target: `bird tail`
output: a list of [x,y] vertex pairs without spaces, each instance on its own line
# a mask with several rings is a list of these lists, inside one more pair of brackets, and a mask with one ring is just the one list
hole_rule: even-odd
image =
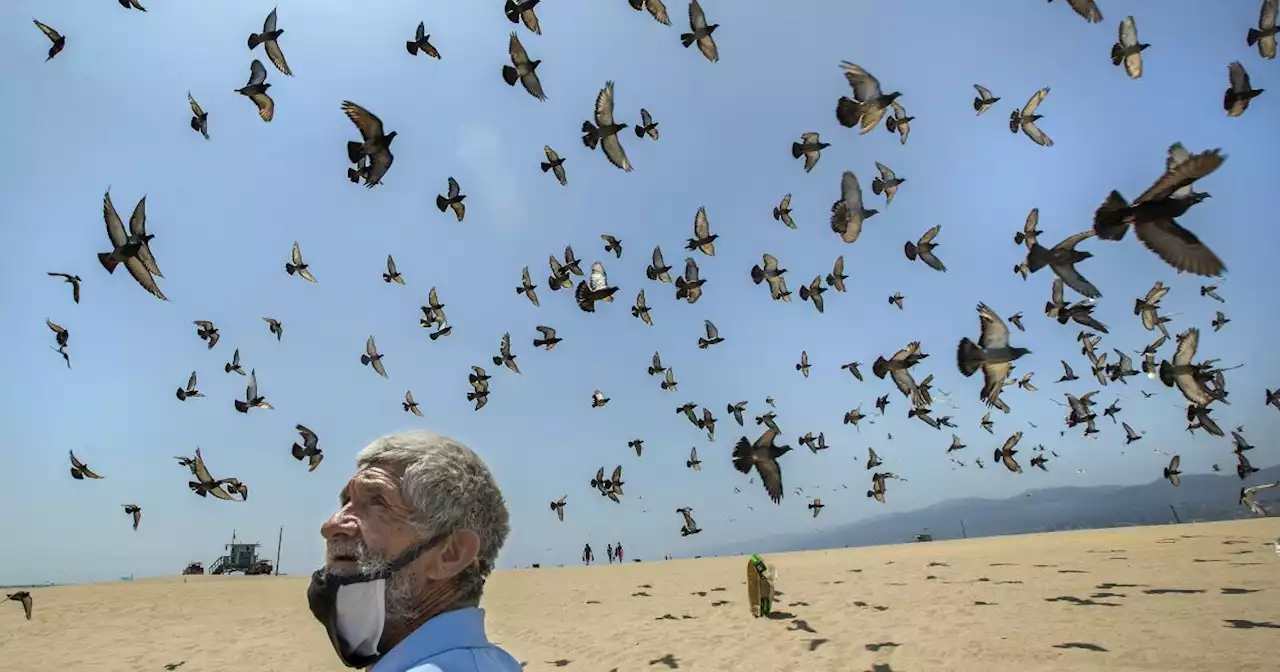
[[590,149],[595,149],[599,141],[598,129],[589,121],[584,121],[582,127],[584,145]]
[[909,260],[914,261],[917,259],[917,248],[915,244],[909,241],[907,241],[904,246],[904,251],[906,256]]
[[546,173],[553,167],[551,163],[545,162],[541,162],[540,165],[542,172]]
[[416,56],[419,50],[419,47],[417,43],[412,41],[406,41],[406,46],[408,53]]
[[449,204],[448,200],[443,196],[437,195],[436,203],[437,207],[441,212],[445,212],[448,208]]
[[1009,124],[1010,132],[1016,134],[1020,128],[1021,122],[1021,117],[1018,109],[1011,112]]
[[736,444],[733,451],[733,465],[735,469],[744,474],[749,473],[753,464],[752,453],[752,444],[744,436]]
[[234,406],[237,411],[243,413],[247,413],[249,408],[249,404],[245,402],[238,400],[234,400]]
[[359,171],[353,168],[349,168],[347,172],[348,178],[352,183],[358,183],[360,178]]
[[252,34],[248,37],[247,42],[248,48],[251,50],[255,49],[263,41],[260,35],[256,34]]
[[793,158],[800,158],[804,153],[803,144],[793,141],[791,151]]
[[974,374],[981,365],[980,353],[978,348],[971,340],[966,337],[959,342],[957,353],[957,359],[959,370],[964,376],[968,377]]
[[872,371],[875,376],[880,379],[883,379],[888,372],[888,361],[881,356],[873,363]]
[[1173,366],[1166,360],[1161,362],[1158,371],[1159,377],[1163,384],[1168,387],[1173,387],[1175,383]]
[[347,151],[349,159],[351,163],[359,163],[359,160],[362,155],[361,148],[362,150],[362,143],[351,141],[347,141]]
[[294,275],[298,268],[291,263],[285,263],[285,269],[288,275]]
[[836,118],[841,125],[847,127],[854,127],[858,122],[861,116],[861,110],[859,104],[847,97],[841,97],[838,101],[836,111]]
[[634,126],[634,130],[637,138],[643,139],[645,135],[646,131],[645,127],[638,124]]
[[1124,58],[1124,49],[1120,43],[1115,43],[1111,49],[1111,60],[1114,66],[1120,65]]
[[877,177],[873,179],[872,186],[872,190],[875,195],[879,195],[883,193],[884,189],[884,183],[882,178]]
[[680,38],[682,45],[686,48],[690,46],[695,40],[693,33],[682,33]]
[[1247,42],[1248,46],[1254,46],[1257,42],[1261,35],[1260,31],[1250,28],[1247,33]]
[[580,281],[575,289],[575,299],[580,309],[586,312],[595,312],[594,304],[595,302],[590,295],[591,293],[585,281]]
[[519,16],[520,12],[518,7],[513,0],[506,0],[504,7],[504,13],[512,23],[517,23],[519,20]]
[[890,116],[886,118],[884,127],[889,133],[895,132],[898,121],[896,117]]
[[704,350],[708,348],[710,344],[705,338],[698,338],[698,345],[699,349],[704,349]]
[[1125,218],[1128,204],[1118,191],[1113,190],[1095,212],[1093,229],[1100,239],[1116,241],[1122,240],[1129,228]]
[[763,270],[760,266],[756,265],[751,268],[751,277],[755,285],[759,285],[764,279],[764,274]]
[[973,103],[973,107],[975,111],[980,111],[982,107],[982,97],[975,97]]
[[505,82],[510,86],[514,86],[518,79],[517,70],[511,66],[503,66],[502,75]]
[[806,301],[810,299],[811,294],[807,286],[800,286],[799,293],[802,301]]
[[1050,263],[1051,256],[1050,251],[1037,243],[1034,243],[1031,248],[1028,254],[1026,263],[1029,271],[1034,273]]
[[119,262],[111,253],[99,253],[98,258],[103,267],[107,270],[109,274],[114,273],[114,271]]
[[371,362],[371,359],[366,355],[362,354],[360,358],[362,364],[367,365]]

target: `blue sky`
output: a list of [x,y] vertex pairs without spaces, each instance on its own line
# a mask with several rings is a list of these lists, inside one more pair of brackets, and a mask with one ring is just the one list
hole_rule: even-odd
[[[459,438],[484,455],[507,496],[513,529],[499,564],[573,562],[584,544],[624,540],[633,558],[690,554],[720,543],[815,526],[794,486],[823,494],[825,526],[963,496],[1004,496],[1051,485],[1143,482],[1159,476],[1166,452],[1181,452],[1186,473],[1232,464],[1229,440],[1185,433],[1180,394],[1140,377],[1102,390],[1101,405],[1121,396],[1122,418],[1147,436],[1126,451],[1121,430],[1104,420],[1098,440],[1058,436],[1061,393],[1095,389],[1088,381],[1055,386],[1062,358],[1087,375],[1075,333],[1041,315],[1052,277],[1047,270],[1024,282],[1009,271],[1023,256],[1011,238],[1033,206],[1050,243],[1082,229],[1112,187],[1133,198],[1159,176],[1168,144],[1224,149],[1228,162],[1199,186],[1215,196],[1182,218],[1230,267],[1221,289],[1232,322],[1219,334],[1207,333],[1218,303],[1198,296],[1199,278],[1179,276],[1134,241],[1085,244],[1095,255],[1081,270],[1104,291],[1096,313],[1113,329],[1101,347],[1137,351],[1152,339],[1132,314],[1132,302],[1157,279],[1173,287],[1164,304],[1175,330],[1202,328],[1201,355],[1248,366],[1229,374],[1233,404],[1215,413],[1224,428],[1245,424],[1257,467],[1273,463],[1280,414],[1262,405],[1263,388],[1280,386],[1267,257],[1252,250],[1280,248],[1270,193],[1279,134],[1270,90],[1242,118],[1228,119],[1220,108],[1229,61],[1242,60],[1259,88],[1275,88],[1275,67],[1244,45],[1258,3],[1206,12],[1199,2],[1104,2],[1105,23],[1090,26],[1061,2],[899,3],[892,13],[873,3],[815,2],[784,12],[763,3],[703,2],[721,52],[719,64],[679,45],[687,8],[672,0],[670,29],[619,1],[540,4],[542,37],[517,27],[549,97],[542,103],[500,81],[510,29],[498,3],[279,1],[280,40],[295,78],[268,69],[277,116],[266,125],[240,95],[253,57],[244,44],[274,3],[150,3],[145,15],[102,0],[14,1],[0,9],[6,74],[0,136],[12,159],[4,165],[0,236],[13,253],[0,270],[6,373],[0,383],[3,470],[0,583],[91,580],[173,573],[191,560],[213,561],[232,532],[270,547],[285,527],[284,572],[308,572],[323,559],[319,531],[361,447],[381,434],[426,427]],[[1025,460],[1038,442],[1059,452],[1049,471],[955,470],[943,454],[951,436],[904,417],[908,404],[869,364],[916,338],[932,356],[915,370],[952,395],[934,414],[955,416],[970,462],[1022,428]],[[979,300],[1005,316],[1023,310],[1028,330],[1013,341],[1034,351],[1017,368],[1036,372],[1040,392],[1006,391],[1013,415],[996,414],[996,436],[978,429],[980,377],[960,378],[953,362],[957,339],[976,336]],[[825,431],[831,450],[815,455],[801,448],[783,458],[787,496],[778,507],[730,466],[731,443],[746,433],[723,414],[726,403],[745,399],[754,418],[772,394],[788,444],[807,431]],[[167,304],[148,296],[123,272],[108,277],[93,256],[107,247],[100,210],[106,187],[124,217],[144,194]],[[834,121],[835,100],[849,91],[837,66],[845,58],[869,68],[915,117],[907,146],[880,128],[862,137]],[[618,119],[635,124],[643,105],[662,126],[658,143],[622,133],[635,172],[623,173],[581,145],[579,129],[605,80],[615,80]],[[346,182],[344,144],[357,133],[338,108],[344,99],[364,105],[400,134],[385,185],[369,191]],[[717,240],[715,258],[696,256],[707,282],[702,301],[690,306],[642,274],[655,243],[678,270],[696,209],[706,205]],[[602,259],[620,298],[591,316],[545,286],[546,258],[571,243],[585,264]],[[793,291],[844,254],[850,293],[829,292],[823,316],[805,302],[776,303],[747,276],[764,251],[781,259]],[[842,245],[826,221],[844,169],[856,171],[875,216],[856,245]],[[244,505],[194,497],[174,459],[200,446],[215,476],[238,476],[253,489]],[[1132,10],[1147,49],[1144,78],[1133,82],[1107,58],[1120,20]],[[1007,131],[1008,112],[1042,86],[1051,86],[1040,125],[1057,143],[1047,150]],[[237,346],[276,411],[234,412],[246,379],[221,371]],[[891,483],[886,506],[864,498],[868,445],[910,483]],[[901,246],[938,222],[945,276],[904,258]],[[446,304],[454,335],[431,343],[416,319],[432,285]],[[313,474],[288,454],[299,422],[318,432],[327,459]],[[597,466],[625,465],[627,497],[614,505],[587,486]],[[465,400],[467,365],[484,363],[493,375],[491,403],[476,413]],[[722,421],[714,443],[672,411],[687,400],[710,407]],[[841,425],[843,412],[890,392],[889,414],[860,430]],[[889,208],[868,189],[878,160],[908,179]],[[809,175],[788,149],[805,130],[832,144]],[[433,207],[452,175],[468,194],[465,224]],[[402,46],[422,19],[444,59],[411,58]],[[664,392],[644,371],[655,348],[678,374],[679,392]],[[72,371],[51,351],[46,316],[71,330]],[[568,188],[537,170],[545,143],[567,158]],[[320,282],[312,286],[282,271],[296,239]],[[502,333],[510,331],[523,376],[491,366]],[[188,128],[188,89],[210,114],[210,143]],[[67,49],[50,63],[34,16],[67,35]],[[376,334],[390,380],[358,363],[367,335]],[[530,345],[535,325],[553,325],[565,341],[549,354]],[[513,291],[526,264],[541,286],[539,309]],[[68,477],[68,448],[107,478],[80,482]],[[195,368],[207,398],[178,403],[173,392]],[[653,328],[631,318],[627,306],[643,286],[653,310]],[[223,338],[212,352],[195,336],[192,319],[214,320]],[[77,272],[85,281],[80,305],[46,271]],[[715,321],[727,341],[705,352],[695,347],[705,318]],[[705,533],[682,540],[676,507],[692,506]],[[771,208],[790,191],[798,231],[771,220]],[[982,117],[972,113],[975,82],[1004,99]],[[386,254],[394,253],[407,287],[380,281]],[[405,415],[398,403],[411,388],[427,418]],[[119,505],[129,501],[145,508],[136,534]],[[624,240],[621,261],[602,251],[605,231]],[[566,522],[556,522],[547,501],[569,494]],[[837,368],[851,359],[864,362],[863,384]],[[683,468],[691,445],[706,463],[701,474]],[[269,334],[262,316],[283,320],[283,342]],[[793,368],[805,349],[814,368],[807,380]],[[603,410],[589,407],[595,387],[613,398]],[[896,290],[908,297],[901,313],[885,301]],[[646,440],[639,460],[625,442]]]

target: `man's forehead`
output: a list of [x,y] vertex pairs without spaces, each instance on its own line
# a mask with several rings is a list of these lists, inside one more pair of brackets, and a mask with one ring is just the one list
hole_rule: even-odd
[[394,471],[381,466],[370,465],[359,469],[351,478],[340,493],[340,497],[345,500],[355,493],[375,491],[397,491],[401,475]]

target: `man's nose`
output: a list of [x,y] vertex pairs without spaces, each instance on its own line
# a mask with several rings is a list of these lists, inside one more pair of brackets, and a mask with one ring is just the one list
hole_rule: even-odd
[[345,506],[337,511],[322,524],[321,531],[322,537],[327,540],[342,538],[353,538],[358,536],[358,527],[355,517],[349,513]]

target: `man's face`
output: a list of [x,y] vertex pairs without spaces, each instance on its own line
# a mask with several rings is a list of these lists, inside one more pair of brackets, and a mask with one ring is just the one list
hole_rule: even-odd
[[357,472],[339,494],[340,508],[322,525],[321,532],[326,541],[326,568],[337,574],[351,574],[363,569],[374,569],[394,558],[408,548],[418,538],[409,520],[411,511],[400,495],[400,475],[380,467],[368,467]]

